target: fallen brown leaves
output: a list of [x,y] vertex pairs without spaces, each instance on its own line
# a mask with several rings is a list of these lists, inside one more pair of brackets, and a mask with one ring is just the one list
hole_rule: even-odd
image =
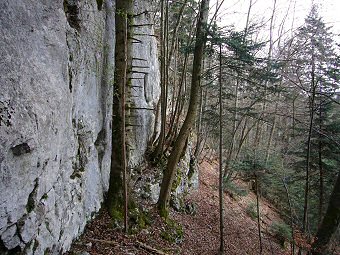
[[[181,224],[184,230],[184,241],[180,244],[172,244],[160,237],[161,233],[165,228],[165,223],[158,215],[155,209],[151,209],[150,213],[152,220],[151,226],[137,234],[128,236],[117,230],[111,228],[111,222],[110,218],[105,211],[102,211],[98,217],[89,223],[84,233],[80,239],[74,243],[71,249],[67,254],[81,254],[81,252],[87,252],[92,255],[101,254],[109,255],[110,254],[134,254],[138,255],[163,253],[164,254],[207,255],[217,254],[219,243],[219,235],[218,192],[217,188],[218,182],[217,163],[202,162],[200,169],[200,186],[198,190],[188,195],[188,201],[196,204],[197,210],[195,215],[190,215],[183,213],[171,212],[170,217],[177,222]],[[246,197],[235,200],[225,194],[224,198],[225,204],[225,239],[226,255],[232,255],[259,254],[259,244],[257,232],[257,223],[248,216],[245,210],[247,203],[254,201],[255,197],[252,193]],[[283,249],[267,231],[268,227],[273,220],[279,220],[277,213],[273,211],[265,201],[261,201],[262,219],[263,229],[262,227],[263,254],[270,254],[277,255],[290,254],[289,251]]]
[[[203,162],[201,165],[200,180],[200,189],[189,196],[189,200],[197,204],[197,212],[194,216],[182,214],[174,214],[174,218],[179,222],[183,222],[185,237],[185,241],[182,245],[182,254],[217,254],[219,246],[219,229],[218,194],[217,186],[218,184],[218,175],[217,171],[218,167],[216,163]],[[225,228],[225,244],[226,250],[225,254],[259,254],[259,244],[257,232],[257,223],[248,216],[245,211],[247,200],[255,199],[255,197],[251,198],[246,197],[239,200],[234,200],[225,194],[224,197],[225,204],[224,208]],[[266,233],[264,228],[262,234],[264,250],[262,254],[276,254],[274,255],[287,254],[276,242],[274,238]],[[266,207],[266,210],[271,210]]]

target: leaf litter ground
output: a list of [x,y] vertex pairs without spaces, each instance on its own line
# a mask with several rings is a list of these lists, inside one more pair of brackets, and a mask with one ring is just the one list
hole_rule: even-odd
[[[88,224],[83,234],[72,246],[67,255],[77,254],[82,255],[113,254],[118,255],[170,254],[207,255],[218,254],[219,244],[218,176],[218,166],[216,162],[203,161],[200,167],[200,184],[198,189],[187,196],[187,202],[196,204],[196,212],[193,216],[182,212],[170,211],[170,219],[182,225],[184,232],[184,241],[178,244],[164,240],[161,236],[167,228],[166,222],[159,217],[155,208],[151,204],[149,213],[151,220],[150,226],[133,235],[126,235],[121,230],[113,229],[111,220],[105,210],[101,211],[97,217]],[[246,196],[234,198],[224,193],[224,217],[225,235],[224,242],[226,255],[251,255],[260,254],[257,221],[247,214],[247,206],[256,201],[255,195],[251,192]],[[278,214],[270,204],[261,199],[261,231],[263,246],[262,254],[270,254],[277,255],[290,254],[289,249],[284,249],[269,231],[270,225],[274,222],[280,221]]]

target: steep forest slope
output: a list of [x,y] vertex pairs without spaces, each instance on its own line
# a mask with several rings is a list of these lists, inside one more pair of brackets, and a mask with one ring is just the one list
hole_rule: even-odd
[[[83,254],[87,252],[91,254],[173,254],[188,254],[192,255],[201,254],[210,255],[217,254],[219,245],[218,184],[218,163],[205,161],[200,166],[200,176],[199,189],[187,196],[186,205],[187,209],[179,212],[172,210],[167,224],[159,217],[155,211],[150,210],[150,225],[146,225],[145,229],[134,235],[126,235],[118,229],[113,229],[109,216],[104,212],[86,228],[84,235],[74,243],[71,250],[68,254]],[[257,202],[253,192],[249,192],[246,196],[232,198],[225,193],[225,242],[226,250],[225,254],[232,255],[247,254],[252,255],[259,254],[259,242],[256,218],[249,214],[249,205]],[[286,240],[278,238],[272,229],[273,225],[282,221],[277,212],[269,203],[261,199],[261,207],[263,254],[273,254],[277,255],[290,254],[290,248]]]

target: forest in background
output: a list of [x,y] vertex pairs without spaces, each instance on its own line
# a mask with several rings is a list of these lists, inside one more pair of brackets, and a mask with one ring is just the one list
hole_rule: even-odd
[[[339,102],[339,45],[319,14],[317,6],[313,6],[301,27],[289,34],[283,32],[285,17],[282,21],[278,37],[274,37],[275,1],[273,1],[272,15],[269,22],[269,40],[260,42],[263,24],[253,23],[249,18],[253,6],[250,0],[247,21],[243,30],[237,30],[231,26],[218,27],[215,17],[224,1],[220,1],[209,11],[213,13],[208,20],[209,0],[199,2],[192,0],[174,1],[163,0],[154,2],[154,22],[159,45],[161,96],[157,111],[160,121],[160,132],[150,145],[150,161],[163,166],[164,175],[157,207],[161,215],[167,217],[171,190],[176,174],[176,166],[190,138],[194,138],[194,151],[192,161],[200,162],[204,158],[210,158],[218,152],[220,163],[220,214],[223,219],[223,203],[221,193],[225,190],[239,193],[238,180],[248,181],[258,196],[263,196],[279,209],[286,222],[281,228],[286,229],[294,245],[296,234],[306,245],[295,249],[300,254],[312,246],[312,254],[327,254],[325,250],[332,237],[339,241],[340,198],[339,163],[340,135]],[[132,9],[133,1],[116,1],[116,62],[114,103],[123,105],[114,114],[115,129],[112,138],[120,152],[112,157],[111,178],[108,201],[109,213],[115,217],[117,208],[124,210],[125,228],[128,229],[128,193],[127,180],[129,175],[126,164],[125,121],[125,89],[133,72],[131,48],[134,29]],[[257,218],[260,219],[259,204],[257,199]],[[223,253],[223,237],[219,252]],[[223,236],[223,227],[221,223],[221,236]]]

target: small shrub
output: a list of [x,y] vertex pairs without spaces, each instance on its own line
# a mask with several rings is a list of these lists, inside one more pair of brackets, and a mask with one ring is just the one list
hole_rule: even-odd
[[183,242],[184,234],[184,232],[182,226],[174,221],[168,219],[167,222],[166,228],[160,234],[162,238],[172,243],[174,243],[178,244]]
[[121,209],[115,209],[110,212],[112,222],[111,220],[111,227],[115,229],[118,228],[123,228],[123,220],[124,218],[123,213]]
[[254,220],[258,217],[257,211],[257,207],[255,202],[254,204],[253,202],[249,204],[248,205],[246,209],[247,214]]
[[136,207],[136,208],[133,209],[129,211],[129,223],[130,227],[129,230],[131,234],[135,234],[139,232],[141,230],[147,228],[147,226],[151,225],[152,221],[148,211],[145,211]]
[[197,207],[196,203],[192,202],[187,202],[185,205],[185,213],[191,215],[195,215],[197,211]]
[[271,230],[271,231],[278,240],[283,248],[285,246],[286,241],[292,241],[291,229],[288,225],[283,222],[273,222],[270,228]]
[[239,196],[246,196],[248,195],[248,191],[245,189],[230,181],[224,183],[224,189],[228,191],[232,196],[232,197]]

